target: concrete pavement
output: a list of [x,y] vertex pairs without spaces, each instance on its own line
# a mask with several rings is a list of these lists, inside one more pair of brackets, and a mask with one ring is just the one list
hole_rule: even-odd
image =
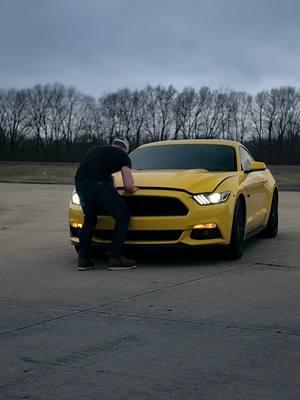
[[98,270],[81,273],[76,271],[76,256],[69,244],[67,213],[71,186],[11,184],[0,184],[0,399],[72,400],[83,399],[117,400],[150,399],[212,399],[294,400],[300,398],[300,261],[300,192],[280,192],[280,228],[278,237],[274,239],[254,238],[246,244],[244,257],[238,262],[223,261],[221,257],[210,252],[201,254],[146,252],[138,255],[141,268],[130,271],[112,272],[107,270],[105,257],[97,257]]

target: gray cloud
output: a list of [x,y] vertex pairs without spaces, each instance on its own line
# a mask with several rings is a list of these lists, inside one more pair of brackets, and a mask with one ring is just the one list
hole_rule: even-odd
[[296,0],[212,0],[48,0],[1,0],[0,23],[0,87],[27,87],[39,83],[60,82],[73,85],[87,93],[99,95],[104,92],[126,86],[134,88],[150,84],[172,84],[180,89],[190,85],[196,87],[207,85],[215,88],[224,87],[253,91],[283,85],[300,86],[300,50],[299,46],[300,28],[300,3]]

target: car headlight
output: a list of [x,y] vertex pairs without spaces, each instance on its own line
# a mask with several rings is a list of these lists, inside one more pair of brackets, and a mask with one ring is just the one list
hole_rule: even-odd
[[72,194],[72,198],[70,199],[72,199],[72,203],[75,205],[80,205],[81,203],[80,204],[80,199],[76,191],[75,190]]
[[207,205],[218,204],[226,202],[230,195],[230,192],[220,192],[222,193],[216,192],[213,192],[209,193],[201,193],[193,196],[194,199],[198,204],[203,205]]

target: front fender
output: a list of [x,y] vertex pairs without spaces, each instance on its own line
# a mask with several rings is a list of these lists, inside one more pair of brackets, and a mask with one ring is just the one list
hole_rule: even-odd
[[228,200],[229,204],[230,214],[230,233],[231,235],[234,212],[237,201],[240,197],[242,197],[244,202],[246,218],[247,218],[247,197],[246,193],[241,184],[241,177],[239,176],[233,176],[229,177],[223,181],[221,183],[216,189],[217,192],[222,192],[229,191],[231,194]]

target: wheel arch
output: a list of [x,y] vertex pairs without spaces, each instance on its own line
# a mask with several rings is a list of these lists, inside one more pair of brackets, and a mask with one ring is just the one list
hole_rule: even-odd
[[240,193],[237,193],[235,197],[236,197],[234,204],[234,205],[232,208],[231,226],[230,233],[231,231],[230,236],[232,232],[232,231],[234,215],[235,210],[236,206],[239,201],[241,202],[244,214],[245,222],[246,224],[247,216],[247,211],[246,200],[245,196],[242,192],[238,192]]
[[244,213],[244,214],[245,220],[247,215],[247,210],[246,201],[245,197],[243,193],[241,193],[237,196],[236,205],[238,201],[241,201]]
[[276,195],[279,200],[279,191],[277,186],[275,186],[273,191],[272,200],[273,198],[273,197],[276,193]]
[[277,186],[275,185],[271,193],[273,194],[270,197],[269,202],[268,211],[266,215],[265,221],[265,225],[266,225],[270,215],[272,204],[274,196],[275,194],[277,197],[278,202],[279,200],[279,191]]
[[[245,238],[246,218],[246,200],[243,194],[239,193],[236,197],[236,202],[235,200],[234,207],[233,218],[231,228],[231,236],[229,245],[227,249],[229,259],[238,259],[242,256],[243,248],[243,242]],[[241,235],[241,229],[240,218],[242,212],[244,218],[243,235]],[[233,224],[236,220],[237,224]],[[236,213],[239,212],[239,214]]]

